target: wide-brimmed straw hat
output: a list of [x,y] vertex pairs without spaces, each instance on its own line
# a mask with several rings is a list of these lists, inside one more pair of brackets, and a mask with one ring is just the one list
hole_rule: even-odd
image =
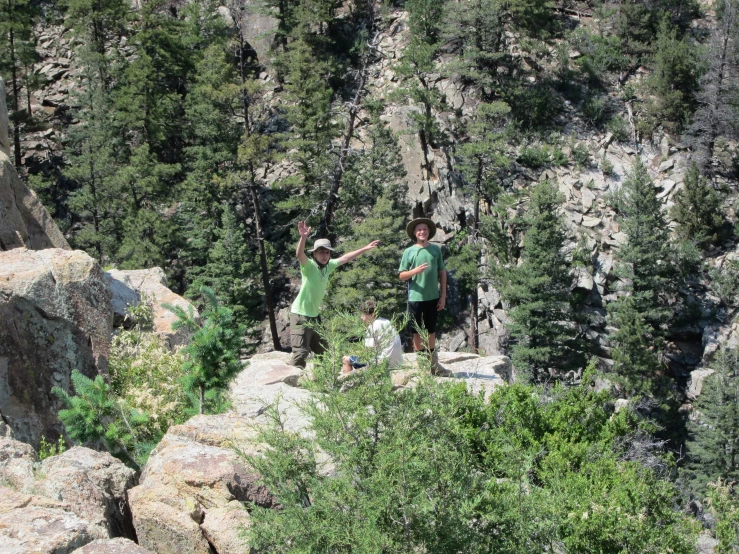
[[411,221],[407,224],[406,230],[408,235],[411,240],[415,242],[417,240],[415,234],[415,228],[418,224],[423,223],[427,224],[429,229],[429,233],[428,240],[434,237],[436,232],[436,225],[431,219],[425,218],[418,218]]
[[325,249],[331,252],[336,252],[332,247],[331,243],[329,239],[317,239],[314,243],[313,248],[308,252],[312,253],[318,249]]

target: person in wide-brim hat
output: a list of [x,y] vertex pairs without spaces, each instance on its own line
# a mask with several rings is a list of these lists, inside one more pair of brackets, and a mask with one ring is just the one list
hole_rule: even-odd
[[380,242],[376,239],[360,249],[344,254],[338,258],[331,260],[331,253],[335,252],[330,241],[324,238],[315,240],[310,257],[305,253],[305,245],[311,230],[303,220],[298,225],[299,240],[296,249],[296,256],[300,264],[301,276],[301,285],[297,296],[291,306],[290,317],[292,357],[291,364],[302,368],[306,367],[306,359],[311,353],[320,354],[324,352],[326,347],[325,340],[321,337],[316,328],[322,303],[325,295],[330,274],[338,267],[351,261],[377,246]]
[[[410,319],[414,328],[413,337],[413,347],[420,357],[429,359],[432,375],[446,375],[448,372],[439,366],[436,348],[436,326],[439,312],[445,308],[447,277],[441,247],[428,241],[436,234],[436,224],[430,218],[416,218],[407,224],[406,230],[409,238],[415,243],[404,251],[398,272],[400,280],[408,283],[408,306]],[[423,337],[420,331],[424,331]]]
[[329,239],[316,239],[312,249],[308,250],[309,253],[312,253],[319,249],[323,249],[327,250],[331,252],[336,252],[332,247],[332,245]]
[[425,223],[428,227],[429,231],[428,240],[432,239],[435,235],[437,229],[435,223],[431,219],[427,218],[416,218],[409,222],[406,228],[407,234],[412,241],[416,242],[415,228],[418,224]]

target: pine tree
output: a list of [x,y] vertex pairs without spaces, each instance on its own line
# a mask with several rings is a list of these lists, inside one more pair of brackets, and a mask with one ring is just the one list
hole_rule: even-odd
[[111,388],[102,375],[97,375],[94,380],[87,377],[77,370],[73,370],[71,377],[76,395],[72,396],[65,390],[56,386],[52,388],[52,393],[59,398],[64,407],[57,413],[71,439],[81,444],[92,443],[101,443],[109,452],[139,470],[138,465],[125,446],[128,442],[138,447],[135,430],[136,426],[145,424],[148,419],[146,415],[136,410],[130,410],[112,393]]
[[726,222],[721,213],[721,197],[717,192],[700,173],[696,163],[692,163],[689,168],[684,181],[684,186],[674,196],[674,205],[671,211],[672,218],[678,223],[677,233],[680,238],[691,240],[705,246],[717,243],[726,234]]
[[737,136],[739,132],[739,112],[733,99],[739,95],[739,39],[739,2],[735,0],[725,0],[717,4],[718,23],[714,29],[710,40],[708,54],[708,67],[700,82],[700,89],[696,96],[698,107],[689,131],[690,136],[695,146],[700,167],[704,171],[710,170],[717,139],[722,136]]
[[494,205],[501,193],[500,176],[509,166],[510,162],[505,153],[505,128],[511,108],[503,102],[480,103],[470,124],[464,133],[466,140],[457,149],[459,160],[457,167],[461,180],[461,190],[471,196],[473,208],[472,220],[469,231],[469,241],[458,245],[458,251],[451,255],[447,264],[461,288],[460,293],[469,299],[471,325],[470,334],[473,351],[477,349],[477,321],[478,285],[482,277],[480,269],[482,249],[480,245],[480,205],[483,200],[489,205]]
[[0,4],[0,74],[9,85],[11,111],[10,116],[13,128],[14,159],[16,168],[21,169],[22,155],[20,142],[21,128],[25,118],[33,115],[29,112],[25,114],[21,108],[22,100],[22,77],[21,72],[23,67],[34,61],[37,55],[33,43],[33,18],[36,13],[36,7],[28,0],[3,0]]
[[546,181],[535,186],[531,191],[530,206],[523,221],[524,237],[521,263],[505,272],[500,288],[504,299],[510,304],[511,333],[516,341],[512,348],[512,360],[517,369],[535,381],[548,378],[550,368],[562,371],[582,368],[584,364],[584,350],[572,305],[570,264],[562,251],[566,237],[561,213],[562,197],[550,182]]
[[631,389],[644,391],[658,381],[659,360],[661,341],[670,314],[669,296],[674,290],[673,254],[670,241],[669,230],[656,190],[643,163],[637,158],[635,165],[623,183],[617,208],[623,217],[622,230],[627,236],[627,242],[617,253],[618,265],[616,271],[625,287],[626,296],[608,307],[616,324],[622,326],[613,338],[616,344],[614,351],[616,373],[625,376]]
[[[405,176],[397,140],[385,123],[380,120],[381,104],[369,102],[371,116],[368,148],[363,152],[355,153],[349,158],[342,193],[342,203],[338,212],[336,226],[339,236],[351,236],[350,240],[340,244],[346,252],[362,247],[370,240],[380,240],[380,246],[350,264],[332,277],[327,302],[330,307],[342,309],[356,309],[362,300],[370,296],[375,298],[383,313],[389,315],[405,312],[407,299],[405,285],[397,279],[400,252],[409,245],[404,231],[410,207],[406,202],[407,186],[402,180]],[[355,223],[358,217],[364,218],[360,224]]]
[[679,130],[688,121],[696,107],[695,101],[700,75],[700,70],[697,48],[684,36],[680,39],[677,30],[666,17],[661,23],[658,31],[653,62],[653,71],[647,82],[647,88],[655,98],[648,106],[646,117],[652,127],[661,124]]
[[687,444],[688,462],[685,469],[691,482],[691,487],[698,493],[705,493],[706,484],[717,480],[732,481],[739,479],[739,352],[732,349],[722,349],[709,366],[715,373],[705,378],[700,395],[693,404],[694,414],[688,425],[690,435]]
[[184,385],[187,390],[199,394],[199,410],[202,415],[206,410],[206,391],[213,390],[220,393],[226,390],[230,382],[242,368],[240,353],[245,327],[235,322],[232,310],[220,305],[213,290],[202,286],[200,290],[204,297],[205,308],[200,322],[190,306],[189,312],[178,306],[164,305],[177,316],[177,321],[172,326],[173,331],[182,328],[193,332],[190,342],[183,350],[188,359],[183,368],[185,374]]

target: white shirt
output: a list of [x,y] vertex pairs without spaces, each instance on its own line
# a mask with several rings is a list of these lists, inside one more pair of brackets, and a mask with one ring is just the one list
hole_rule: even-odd
[[383,359],[388,358],[390,367],[396,367],[403,364],[401,339],[389,320],[382,318],[376,318],[367,330],[367,335],[365,341],[365,346],[380,351],[378,359]]

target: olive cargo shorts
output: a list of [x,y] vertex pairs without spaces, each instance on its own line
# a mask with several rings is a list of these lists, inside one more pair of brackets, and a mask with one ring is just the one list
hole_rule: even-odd
[[303,368],[306,366],[306,360],[311,351],[315,354],[322,354],[326,349],[326,343],[320,336],[313,326],[319,319],[291,313],[290,316],[290,331],[292,352],[291,365]]

